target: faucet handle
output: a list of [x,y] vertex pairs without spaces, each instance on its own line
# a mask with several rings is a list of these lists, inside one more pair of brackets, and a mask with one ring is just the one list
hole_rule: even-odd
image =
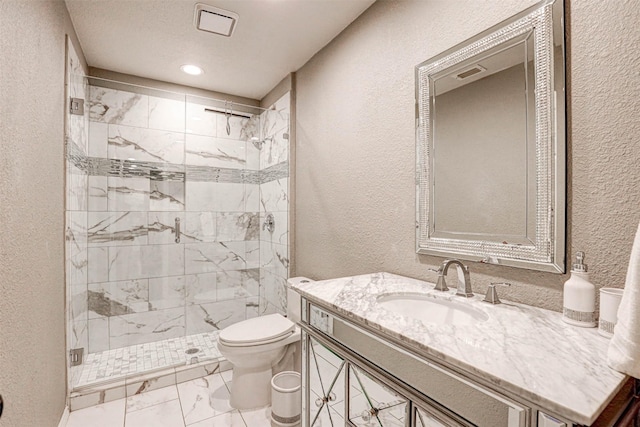
[[497,293],[496,286],[511,286],[511,284],[506,282],[492,282],[488,287],[485,297],[482,301],[494,304],[500,304],[501,302],[499,298]]
[[445,292],[449,290],[449,289],[446,284],[446,279],[445,281],[443,266],[440,266],[438,269],[428,268],[429,271],[432,271],[438,273],[438,277],[436,285],[434,289],[436,290]]

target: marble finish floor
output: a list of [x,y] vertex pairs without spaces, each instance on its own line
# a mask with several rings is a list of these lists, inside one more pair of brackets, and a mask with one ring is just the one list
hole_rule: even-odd
[[[217,348],[218,331],[215,331],[148,343],[88,354],[82,365],[78,367],[81,371],[77,377],[78,381],[74,386],[78,388],[99,383],[116,380],[154,370],[180,365],[197,363],[207,360],[216,360],[222,357]],[[196,349],[199,351],[187,353],[189,349]]]
[[270,407],[247,411],[234,410],[229,404],[229,395],[232,371],[229,370],[182,383],[72,412],[65,427],[218,427],[270,427]]

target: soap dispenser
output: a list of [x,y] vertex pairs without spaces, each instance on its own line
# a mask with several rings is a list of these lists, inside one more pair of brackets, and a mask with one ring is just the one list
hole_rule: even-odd
[[563,300],[563,313],[562,320],[569,324],[582,327],[596,327],[595,314],[596,287],[589,281],[589,276],[587,272],[587,266],[584,262],[585,255],[584,252],[576,252],[576,262],[572,266],[570,279],[564,283]]

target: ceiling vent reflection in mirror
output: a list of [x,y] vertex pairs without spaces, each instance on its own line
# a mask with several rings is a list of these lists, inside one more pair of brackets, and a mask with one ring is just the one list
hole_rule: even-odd
[[196,3],[195,10],[194,23],[197,29],[202,31],[209,32],[229,37],[233,34],[239,17],[236,13],[201,3]]
[[462,80],[486,71],[486,68],[483,67],[479,65],[476,65],[472,68],[457,74],[455,76],[451,76],[458,80]]

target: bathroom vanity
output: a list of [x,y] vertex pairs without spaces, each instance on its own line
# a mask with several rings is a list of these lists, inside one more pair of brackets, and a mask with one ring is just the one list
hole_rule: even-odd
[[483,302],[480,294],[467,299],[448,292],[435,291],[433,284],[388,273],[378,273],[323,281],[289,284],[302,298],[301,327],[303,331],[303,426],[416,426],[420,427],[465,426],[498,427],[612,426],[622,415],[634,392],[634,382],[628,377],[609,368],[606,363],[607,340],[594,329],[576,328],[562,322],[560,313],[505,301],[497,306]]

